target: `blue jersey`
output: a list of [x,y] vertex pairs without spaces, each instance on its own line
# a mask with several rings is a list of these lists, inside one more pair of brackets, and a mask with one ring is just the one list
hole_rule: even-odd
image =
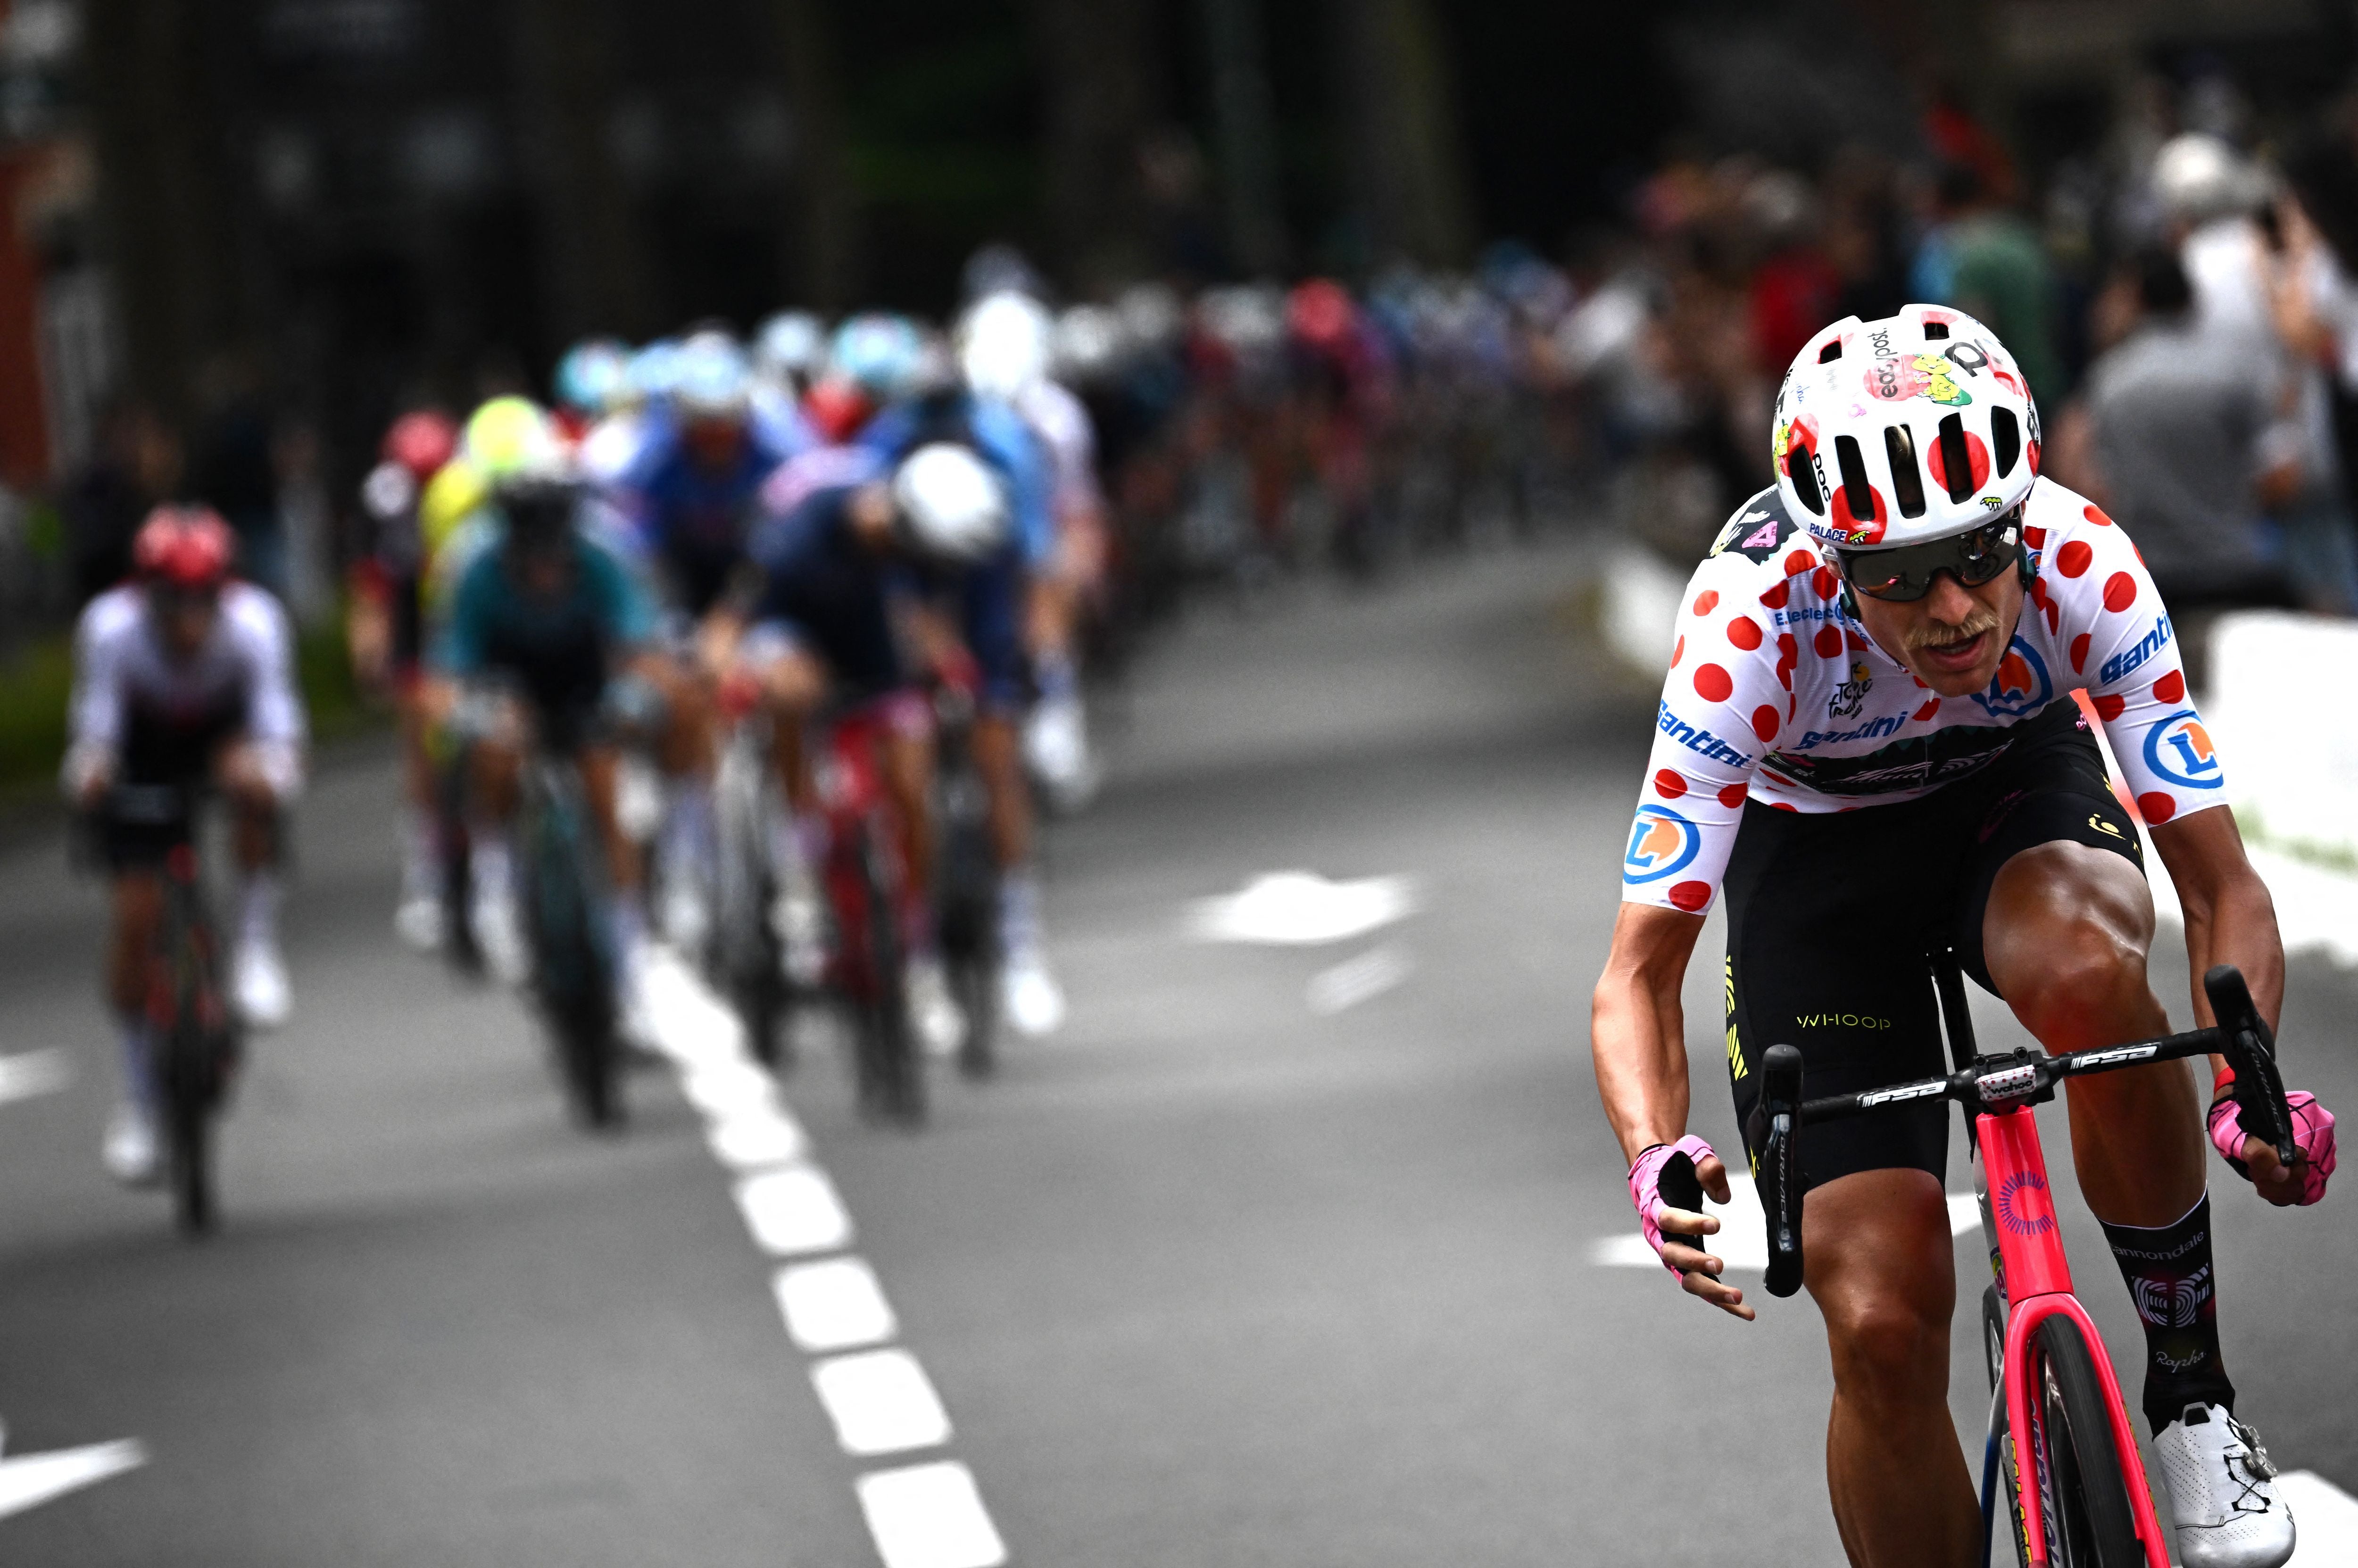
[[745,536],[758,508],[763,486],[806,437],[801,426],[777,417],[749,417],[736,453],[726,465],[712,468],[693,455],[676,420],[666,417],[650,423],[638,450],[615,484],[615,501],[635,528],[647,553],[664,567],[687,611],[700,616],[720,597],[735,567],[743,558]]

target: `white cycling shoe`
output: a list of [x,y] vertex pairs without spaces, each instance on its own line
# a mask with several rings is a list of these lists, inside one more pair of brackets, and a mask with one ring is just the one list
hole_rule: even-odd
[[135,1099],[127,1098],[118,1103],[112,1112],[102,1142],[102,1160],[110,1174],[119,1183],[130,1188],[154,1185],[161,1175],[162,1157],[160,1140],[151,1113]]
[[1068,816],[1084,808],[1093,798],[1100,784],[1098,769],[1088,746],[1084,708],[1076,693],[1042,699],[1034,706],[1023,730],[1022,742],[1025,760],[1056,811]]
[[395,933],[404,945],[420,953],[431,955],[441,950],[444,938],[444,914],[442,899],[427,892],[406,895],[397,905],[393,923]]
[[1001,968],[1001,1009],[1008,1024],[1026,1038],[1039,1038],[1054,1033],[1062,1025],[1067,1010],[1064,992],[1036,949],[1020,949],[1009,952]]
[[531,964],[514,899],[501,896],[478,896],[471,910],[473,930],[487,968],[500,983],[519,987],[529,978]]
[[2177,1541],[2184,1568],[2278,1568],[2292,1557],[2297,1541],[2294,1520],[2276,1485],[2277,1471],[2251,1429],[2217,1406],[2197,1402],[2186,1405],[2180,1420],[2166,1426],[2154,1442],[2175,1519]]
[[964,1041],[967,1027],[964,1011],[951,993],[941,959],[934,954],[913,955],[907,965],[905,982],[908,1017],[923,1051],[931,1057],[954,1056]]
[[239,945],[234,968],[234,1001],[240,1017],[249,1027],[260,1030],[275,1029],[286,1023],[291,1010],[291,998],[286,965],[274,938],[249,938]]

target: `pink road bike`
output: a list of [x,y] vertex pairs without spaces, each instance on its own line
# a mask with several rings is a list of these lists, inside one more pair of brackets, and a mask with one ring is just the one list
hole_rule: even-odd
[[1767,1130],[1757,1179],[1768,1230],[1768,1291],[1781,1298],[1802,1283],[1802,1198],[1797,1149],[1802,1126],[1941,1098],[1964,1108],[1994,1279],[1984,1297],[1985,1347],[1993,1391],[1982,1478],[1985,1565],[1994,1543],[1996,1487],[2002,1476],[2022,1568],[2169,1568],[2169,1538],[2158,1519],[2118,1381],[2095,1325],[2074,1295],[2032,1107],[2052,1098],[2058,1084],[2068,1078],[2217,1052],[2233,1065],[2243,1128],[2274,1145],[2288,1166],[2292,1158],[2291,1122],[2267,1030],[2238,970],[2220,965],[2203,979],[2217,1025],[2151,1041],[2049,1056],[2025,1049],[2000,1055],[1977,1054],[1955,957],[1942,951],[1931,963],[1954,1071],[1948,1076],[1804,1101],[1800,1052],[1784,1044],[1765,1053],[1761,1110]]

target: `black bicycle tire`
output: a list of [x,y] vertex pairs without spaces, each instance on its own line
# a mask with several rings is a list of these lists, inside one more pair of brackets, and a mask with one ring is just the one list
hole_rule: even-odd
[[2050,1520],[2047,1530],[2054,1568],[2140,1568],[2148,1561],[2136,1531],[2136,1512],[2125,1483],[2122,1459],[2115,1446],[2108,1402],[2084,1336],[2074,1321],[2058,1314],[2044,1320],[2034,1334],[2031,1369],[2035,1376],[2042,1467],[2052,1479],[2042,1494],[2057,1516]]
[[544,797],[534,816],[528,904],[532,913],[535,982],[545,1013],[556,1037],[568,1097],[579,1119],[594,1130],[613,1127],[622,1119],[619,1090],[620,1065],[611,969],[592,925],[600,903],[584,867],[586,836],[567,833],[560,803]]
[[169,1173],[174,1197],[176,1223],[184,1234],[200,1237],[211,1231],[215,1219],[208,1096],[205,1084],[207,1044],[192,1013],[184,1012],[175,1022],[168,1040],[162,1081]]
[[902,950],[896,903],[889,894],[880,861],[882,853],[871,827],[863,832],[857,850],[869,928],[869,954],[875,969],[872,997],[873,1044],[878,1052],[885,1111],[893,1119],[912,1128],[925,1121],[926,1111],[924,1069],[907,1020],[905,956]]

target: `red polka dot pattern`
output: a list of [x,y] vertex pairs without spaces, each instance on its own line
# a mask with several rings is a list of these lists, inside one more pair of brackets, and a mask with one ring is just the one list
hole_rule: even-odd
[[1688,785],[1683,776],[1672,770],[1663,768],[1655,774],[1652,781],[1658,793],[1665,799],[1676,799],[1687,793]]
[[1789,803],[1780,801],[1771,803],[1774,809],[1798,814],[1798,807]]
[[1716,591],[1707,589],[1698,595],[1693,605],[1693,612],[1698,616],[1707,614],[1716,607],[1720,597]]
[[1835,657],[1843,652],[1844,644],[1843,633],[1832,626],[1824,626],[1818,631],[1812,641],[1814,651],[1822,657]]
[[1845,631],[1844,635],[1845,646],[1852,652],[1865,652],[1868,645],[1865,638],[1856,633]]
[[2093,547],[2083,540],[2075,539],[2066,543],[2057,554],[2057,568],[2065,577],[2076,579],[2083,574],[2092,563],[2093,555]]
[[1732,809],[1740,806],[1745,801],[1748,794],[1748,785],[1739,783],[1725,786],[1718,792],[1717,797],[1722,806]]
[[2152,688],[2152,694],[2157,700],[2164,703],[2176,704],[2184,700],[2187,689],[2186,681],[2182,672],[2172,671],[2156,681]]
[[1682,635],[1676,642],[1671,665],[1675,668],[1682,659],[1684,648],[1684,639]]
[[1810,570],[1815,563],[1815,558],[1806,550],[1796,549],[1789,554],[1783,563],[1783,569],[1789,578]]
[[1773,707],[1764,705],[1754,711],[1751,720],[1752,728],[1760,740],[1766,742],[1774,739],[1779,726],[1779,717]]
[[1765,607],[1771,610],[1782,610],[1790,600],[1790,583],[1780,579],[1759,596],[1759,601]]
[[[1970,483],[1967,490],[1977,490],[1985,482],[1990,473],[1991,462],[1986,444],[1977,436],[1967,429],[1965,438]],[[1949,481],[1945,471],[1945,455],[1944,443],[1935,441],[1925,452],[1927,467],[1936,485],[1948,489]]]
[[2126,572],[2120,572],[2113,575],[2105,583],[2103,601],[2105,609],[2115,613],[2127,610],[2137,599],[2137,589],[2135,579]]
[[2090,523],[2099,526],[2113,526],[2112,519],[2093,503],[2084,507],[2083,514]]
[[1699,667],[1693,678],[1694,687],[1698,693],[1707,700],[1714,702],[1725,701],[1733,693],[1734,684],[1727,671],[1717,664],[1704,664]]
[[1832,600],[1834,597],[1838,587],[1836,577],[1832,570],[1824,567],[1819,567],[1812,573],[1812,587],[1821,600]]
[[1916,721],[1921,721],[1931,719],[1937,713],[1942,700],[1936,697],[1924,703],[1911,717]]
[[2074,673],[2082,673],[2092,637],[2085,633],[2074,637],[2070,646],[2070,658]]
[[2120,717],[2125,707],[2125,697],[2116,694],[2095,696],[2093,705],[2099,718],[2105,722],[2109,722]]
[[1736,647],[1748,651],[1759,648],[1764,641],[1763,632],[1758,623],[1747,617],[1738,616],[1730,621],[1727,629],[1728,641]]
[[2148,825],[2158,825],[2168,822],[2175,815],[2176,803],[2170,795],[2158,792],[2151,792],[2138,795],[2136,802],[2140,814]]
[[1689,913],[1698,913],[1707,905],[1711,897],[1711,889],[1708,883],[1698,881],[1690,881],[1675,884],[1667,894],[1673,906]]

